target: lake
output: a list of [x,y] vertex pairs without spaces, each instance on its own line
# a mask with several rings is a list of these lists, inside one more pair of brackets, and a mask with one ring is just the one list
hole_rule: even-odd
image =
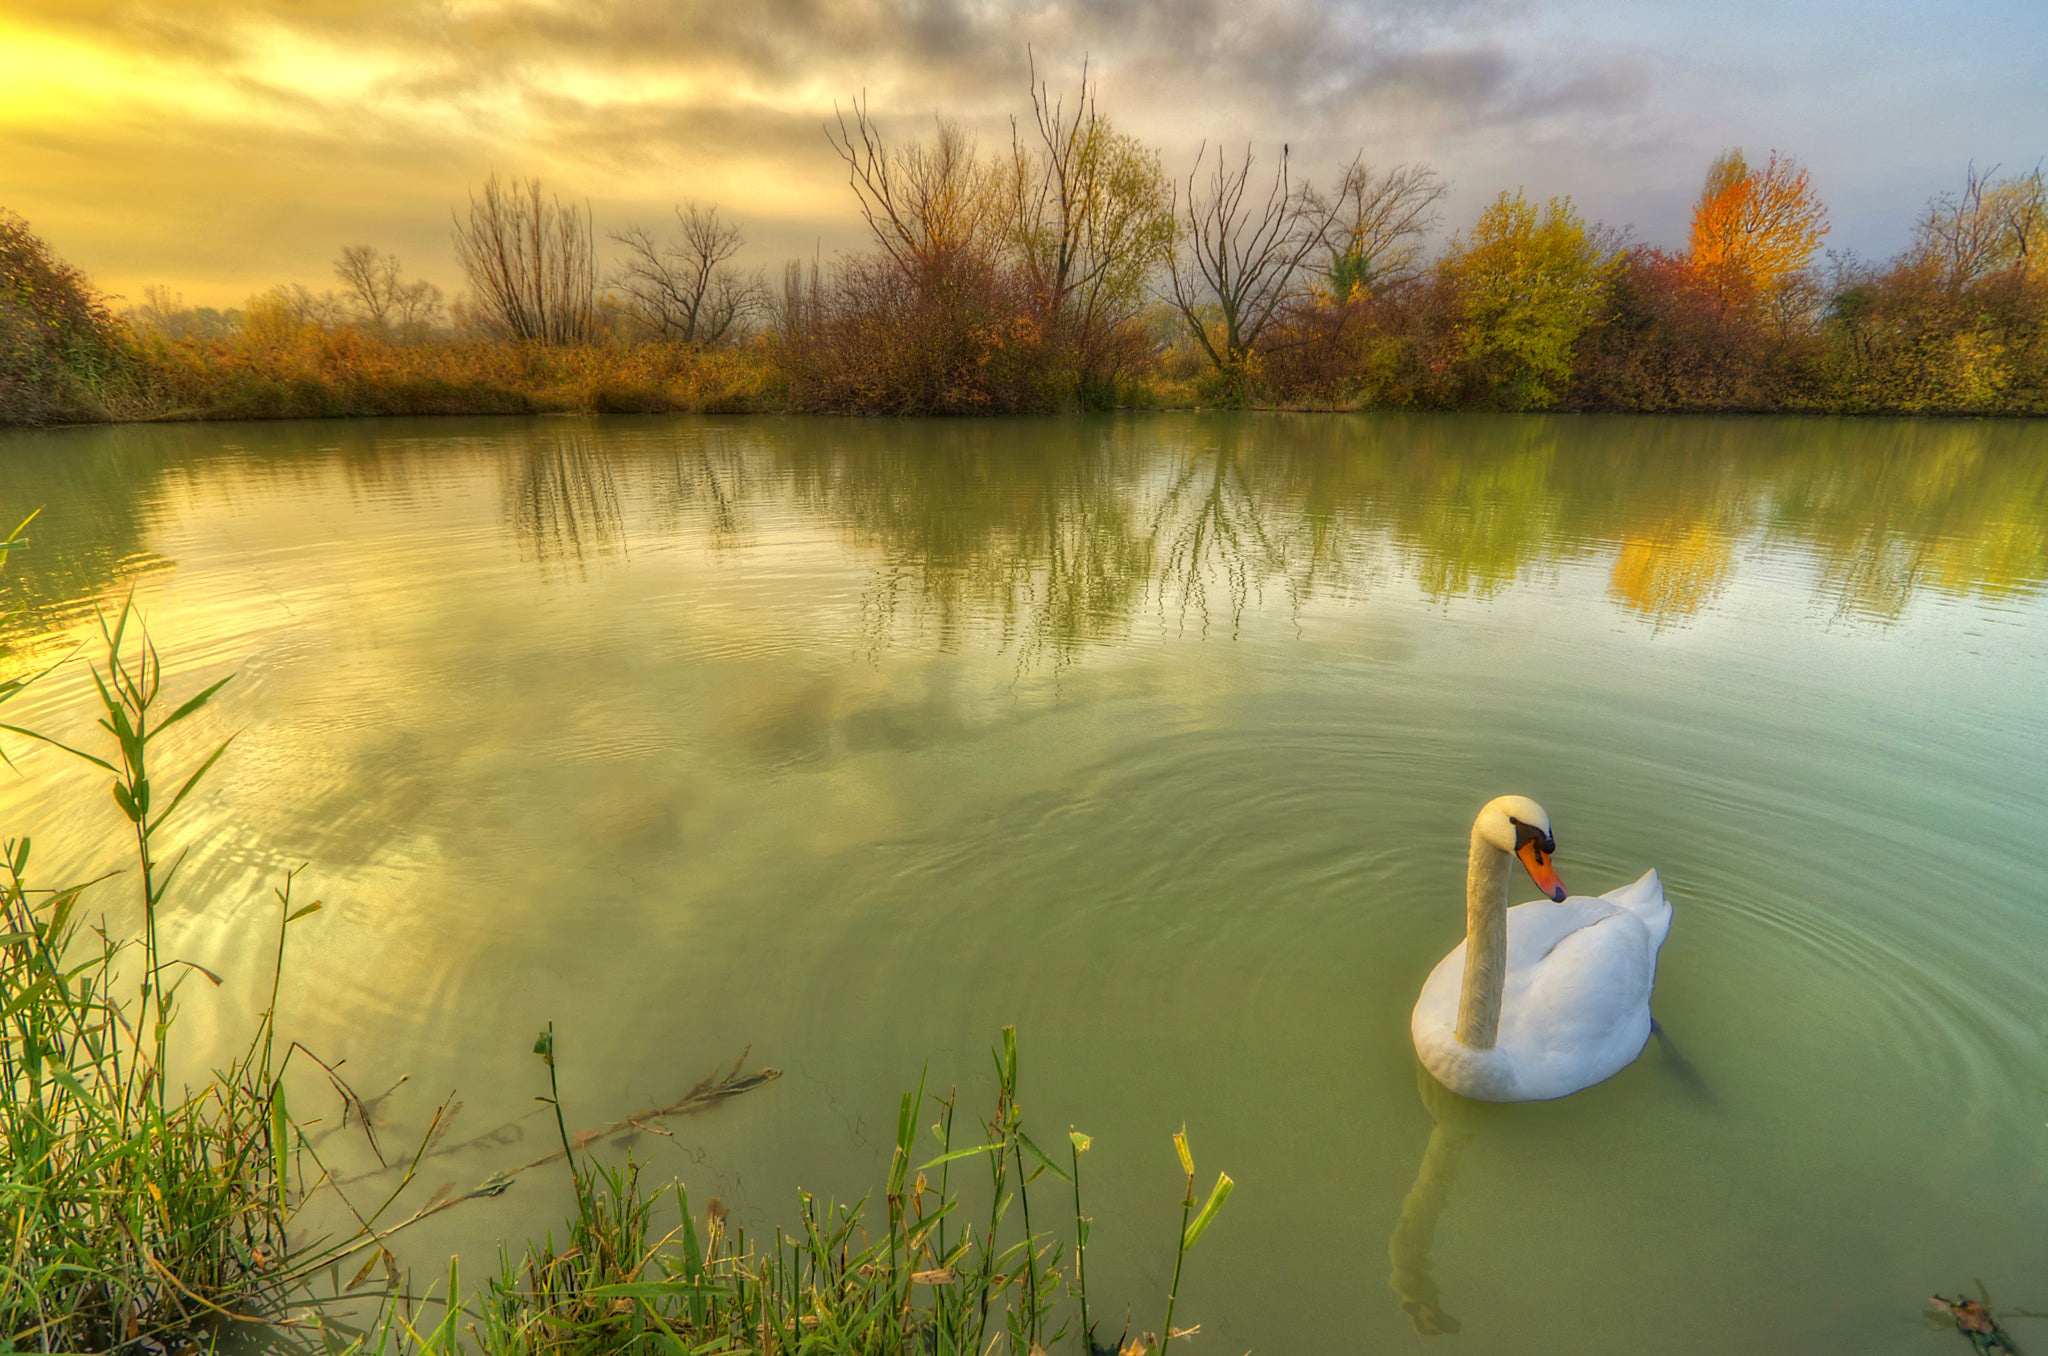
[[[179,691],[235,673],[183,747],[241,732],[171,839],[191,849],[163,922],[167,948],[223,975],[184,992],[194,1058],[224,1052],[262,1002],[282,873],[326,909],[294,928],[282,1025],[374,1095],[384,1141],[410,1144],[452,1092],[464,1149],[429,1160],[414,1198],[544,1152],[534,1031],[554,1021],[571,1129],[660,1105],[744,1051],[784,1077],[630,1145],[657,1178],[679,1175],[757,1230],[795,1221],[795,1189],[851,1199],[881,1182],[901,1091],[928,1077],[982,1111],[1000,1027],[1019,1027],[1024,1110],[1041,1143],[1089,1132],[1090,1297],[1116,1327],[1157,1328],[1182,1187],[1169,1136],[1185,1123],[1203,1184],[1227,1168],[1239,1189],[1189,1262],[1177,1321],[1202,1324],[1194,1352],[1401,1351],[1448,1339],[1470,1352],[1953,1351],[1961,1340],[1922,1315],[1927,1294],[1987,1287],[1996,1308],[2048,1308],[2048,636],[2048,426],[2038,422],[1183,414],[981,423],[622,417],[89,428],[0,434],[0,511],[43,511],[9,569],[15,663],[60,659],[132,587]],[[1666,1036],[1612,1081],[1553,1104],[1462,1104],[1418,1078],[1407,1017],[1425,975],[1462,934],[1466,835],[1479,805],[1512,790],[1548,807],[1567,884],[1597,894],[1657,867],[1676,908],[1653,1005]],[[33,832],[47,880],[118,866],[119,811],[77,766],[15,742],[0,798],[8,833]],[[569,1209],[567,1180],[534,1174],[421,1225],[405,1257],[427,1279],[458,1249],[470,1277]],[[76,658],[8,707],[9,718],[86,740],[88,679]],[[124,881],[87,896],[132,927]]]

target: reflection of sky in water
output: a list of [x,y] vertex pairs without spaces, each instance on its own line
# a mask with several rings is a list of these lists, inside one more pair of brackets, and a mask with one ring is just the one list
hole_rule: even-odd
[[[1897,1305],[1980,1273],[2015,1296],[2048,1258],[2021,1224],[2048,1202],[2041,1131],[2044,924],[2033,856],[2048,764],[2048,457],[2031,425],[1824,421],[1170,418],[983,425],[625,420],[83,430],[9,438],[3,503],[47,504],[32,550],[9,566],[37,627],[78,630],[79,607],[137,577],[160,644],[189,681],[239,671],[192,744],[243,731],[195,816],[174,944],[228,973],[227,1012],[251,1002],[266,888],[289,865],[329,907],[302,932],[289,1020],[325,1053],[414,1081],[392,1099],[395,1134],[456,1086],[478,1131],[529,1108],[531,1029],[559,1020],[570,1096],[593,1122],[665,1099],[746,1044],[790,1076],[690,1127],[693,1177],[764,1219],[782,1218],[790,1185],[863,1190],[899,1082],[974,1076],[1000,1022],[1023,1024],[1031,1113],[1097,1134],[1105,1294],[1156,1289],[1154,1148],[1185,1118],[1205,1161],[1244,1182],[1190,1292],[1219,1344],[1293,1350],[1342,1321],[1378,1350],[1414,1338],[1395,1295],[1454,1313],[1467,1344],[1617,1350],[1624,1334],[1712,1333],[1703,1351],[1790,1340],[1898,1348]],[[1680,904],[1658,1010],[1713,1095],[1701,1100],[1663,1057],[1565,1105],[1432,1131],[1406,1049],[1406,1011],[1422,974],[1456,938],[1463,833],[1475,798],[1514,786],[1551,805],[1573,887],[1600,890],[1657,864]],[[0,800],[49,864],[89,868],[114,811],[91,781],[32,751]],[[559,1204],[537,1190],[437,1224],[417,1256],[532,1226]],[[83,727],[75,666],[9,709],[62,729]],[[448,1170],[467,1182],[498,1166],[480,1153]]]

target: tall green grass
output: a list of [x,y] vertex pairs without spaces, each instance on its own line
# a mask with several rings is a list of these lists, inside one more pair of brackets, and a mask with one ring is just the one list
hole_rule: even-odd
[[[287,1230],[307,1198],[333,1188],[291,1117],[284,1087],[298,1046],[280,1041],[275,1020],[290,928],[321,905],[294,903],[290,874],[275,892],[277,929],[265,1003],[244,1046],[195,1086],[172,1073],[183,1065],[173,1039],[183,987],[196,979],[218,987],[219,976],[163,952],[159,926],[182,862],[166,836],[231,741],[223,741],[166,775],[161,740],[208,705],[226,679],[172,703],[162,663],[131,601],[101,623],[101,655],[91,669],[101,752],[14,723],[0,723],[0,736],[45,743],[105,774],[133,863],[124,871],[84,883],[42,884],[29,836],[0,838],[0,1232],[0,1351],[174,1350],[206,1343],[224,1326],[249,1320],[289,1328],[281,1307],[318,1269],[380,1242],[372,1211],[354,1232],[293,1253]],[[89,904],[118,907],[124,891],[136,913],[128,930],[87,915]],[[0,681],[0,702],[13,697],[39,674]],[[8,553],[24,544],[20,527],[3,546]]]
[[[498,1271],[468,1309],[447,1308],[433,1324],[402,1318],[363,1348],[435,1356],[462,1351],[508,1356],[620,1353],[703,1356],[715,1353],[985,1356],[990,1353],[1163,1353],[1188,1332],[1173,1328],[1184,1262],[1233,1190],[1223,1173],[1200,1206],[1185,1132],[1172,1137],[1183,1175],[1183,1212],[1159,1332],[1104,1334],[1089,1307],[1085,1270],[1089,1229],[1080,1182],[1090,1136],[1070,1130],[1056,1159],[1031,1138],[1020,1109],[1016,1029],[1006,1027],[993,1057],[996,1088],[993,1110],[969,1129],[960,1120],[957,1091],[929,1096],[924,1085],[901,1095],[894,1148],[880,1196],[837,1205],[799,1192],[795,1225],[752,1239],[713,1197],[698,1211],[681,1181],[649,1190],[639,1165],[592,1162],[565,1131],[555,1080],[556,1040],[551,1026],[534,1045],[546,1065],[549,1095],[576,1204],[560,1243],[551,1237],[501,1259]],[[446,1294],[460,1294],[452,1265]]]
[[[29,837],[0,840],[0,1144],[0,1342],[28,1350],[96,1350],[185,1331],[241,1309],[284,1275],[288,1117],[281,1093],[273,1017],[286,925],[309,910],[292,908],[289,881],[279,893],[280,928],[269,1002],[245,1051],[198,1088],[171,1088],[171,1036],[181,985],[206,970],[162,955],[157,923],[178,864],[163,865],[163,833],[225,748],[223,744],[171,779],[157,775],[157,740],[207,705],[219,683],[167,710],[160,659],[125,609],[102,629],[106,657],[92,672],[111,746],[105,757],[8,723],[0,731],[50,743],[108,774],[114,799],[128,823],[136,863],[126,882],[142,908],[139,946],[83,918],[84,884],[40,885]],[[28,680],[9,679],[0,697],[13,697]]]

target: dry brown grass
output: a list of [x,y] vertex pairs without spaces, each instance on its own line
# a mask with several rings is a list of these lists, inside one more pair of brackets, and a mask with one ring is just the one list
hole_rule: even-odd
[[300,326],[271,330],[256,328],[232,340],[146,338],[141,349],[149,374],[149,417],[161,419],[220,419],[545,412],[744,412],[780,408],[785,384],[772,355],[760,347],[706,350],[659,342],[607,342],[570,346],[480,340],[411,344],[390,343],[356,330]]

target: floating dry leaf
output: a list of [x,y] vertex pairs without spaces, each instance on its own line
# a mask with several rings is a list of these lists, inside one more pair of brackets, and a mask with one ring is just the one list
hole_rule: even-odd
[[377,1252],[373,1251],[358,1271],[344,1288],[345,1293],[361,1286],[368,1278],[380,1259]]
[[1995,1331],[1996,1324],[1987,1308],[1981,1304],[1967,1298],[1951,1301],[1939,1295],[1929,1297],[1932,1304],[1950,1315],[1960,1330],[1967,1333],[1989,1334]]

